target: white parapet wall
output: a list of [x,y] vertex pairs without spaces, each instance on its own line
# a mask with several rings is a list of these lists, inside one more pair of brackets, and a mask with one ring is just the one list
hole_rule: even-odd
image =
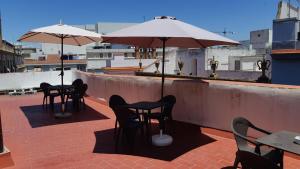
[[[59,76],[60,72],[61,71],[49,71],[45,72],[30,72],[14,73],[10,73],[0,74],[0,91],[17,89],[32,88],[39,87],[41,82],[46,82],[52,85],[56,85],[61,84],[61,77]],[[67,70],[69,71],[64,71],[64,83],[67,84],[71,84],[73,80],[73,76],[72,70]]]
[[[165,95],[170,94],[174,95],[177,101],[173,110],[173,115],[175,120],[182,121],[224,130],[231,130],[230,125],[233,118],[238,116],[242,116],[247,118],[259,127],[272,131],[285,130],[300,132],[299,124],[300,114],[300,86],[289,86],[266,84],[205,80],[188,80],[171,78],[167,78],[165,82]],[[96,98],[101,98],[107,101],[111,95],[116,94],[120,95],[126,99],[129,103],[140,101],[155,101],[160,99],[160,95],[161,79],[156,77],[123,76],[113,75],[96,75],[96,74],[74,71],[74,78],[82,78],[88,85],[87,94]]]

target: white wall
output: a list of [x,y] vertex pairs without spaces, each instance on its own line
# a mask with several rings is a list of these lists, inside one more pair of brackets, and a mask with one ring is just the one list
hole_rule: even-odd
[[[0,74],[0,90],[6,90],[17,89],[28,88],[39,87],[41,82],[46,82],[51,84],[52,85],[57,85],[61,84],[61,77],[57,75],[61,74],[60,73],[60,71],[49,71],[45,72],[32,72],[12,73],[8,73]],[[64,71],[64,83],[67,84],[71,84],[73,80],[73,74],[71,70],[69,71]]]
[[210,66],[208,62],[208,60],[213,58],[213,56],[215,56],[215,60],[219,61],[218,71],[219,70],[230,70],[229,63],[229,57],[240,56],[240,57],[245,56],[252,56],[256,54],[255,51],[256,50],[243,49],[239,49],[233,48],[226,47],[222,48],[207,48],[206,51],[206,57],[207,59],[205,63],[205,68],[206,70],[210,70]]
[[[176,61],[176,52],[177,48],[168,48],[167,50],[166,48],[165,59],[165,74],[175,74],[177,62]],[[152,73],[156,71],[156,69],[155,64],[152,64],[144,69],[144,72],[152,72]],[[160,64],[158,69],[161,73],[162,71],[162,61],[160,61]],[[149,60],[148,58],[147,60]],[[150,60],[152,60],[151,58]]]

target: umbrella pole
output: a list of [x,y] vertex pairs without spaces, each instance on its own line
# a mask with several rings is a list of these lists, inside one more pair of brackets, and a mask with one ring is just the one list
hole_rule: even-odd
[[165,60],[165,43],[167,39],[168,38],[163,38],[161,39],[163,43],[163,51],[162,66],[162,76],[161,91],[161,100],[163,98],[164,94],[164,86],[165,76],[164,72]]
[[60,113],[56,113],[55,116],[55,117],[60,118],[66,118],[71,116],[73,114],[66,112],[65,111],[65,102],[64,85],[63,79],[64,73],[63,57],[63,42],[64,38],[62,34],[61,39],[61,75],[60,73],[61,77],[61,111]]

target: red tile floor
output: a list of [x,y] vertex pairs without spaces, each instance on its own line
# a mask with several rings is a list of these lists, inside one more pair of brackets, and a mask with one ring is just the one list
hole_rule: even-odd
[[[54,119],[52,113],[42,108],[42,94],[29,96],[0,96],[0,108],[2,120],[3,132],[5,144],[11,152],[11,158],[0,161],[0,168],[52,168],[76,169],[81,168],[85,169],[106,168],[112,169],[117,168],[177,168],[222,169],[231,168],[235,157],[236,146],[231,134],[226,132],[212,129],[202,128],[198,126],[184,123],[176,122],[173,126],[172,132],[175,140],[172,146],[162,148],[146,145],[144,138],[138,135],[134,151],[129,151],[125,148],[120,148],[119,152],[115,153],[114,149],[113,130],[115,119],[113,113],[107,106],[89,98],[86,99],[87,106],[86,109],[74,114],[70,119]],[[289,155],[284,157],[285,169],[295,169],[300,168],[300,159]],[[154,126],[153,132],[157,132]],[[58,112],[58,107],[54,110]]]

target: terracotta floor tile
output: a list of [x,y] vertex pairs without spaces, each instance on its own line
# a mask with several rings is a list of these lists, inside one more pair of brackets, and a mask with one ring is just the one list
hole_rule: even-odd
[[[161,148],[147,145],[140,135],[137,136],[134,152],[130,152],[120,144],[121,149],[117,154],[114,150],[113,132],[115,117],[113,113],[106,103],[100,102],[93,98],[86,98],[87,108],[73,115],[71,119],[54,119],[52,111],[47,111],[41,107],[42,94],[38,94],[29,96],[0,96],[0,104],[3,132],[5,145],[11,150],[11,160],[6,161],[7,164],[6,168],[37,169],[45,168],[77,169],[111,169],[156,168],[171,169],[175,168],[194,169],[219,169],[231,166],[235,158],[236,146],[231,133],[208,128],[201,128],[195,125],[177,122],[173,126],[174,134],[173,132],[174,142],[172,146]],[[285,169],[295,169],[300,168],[300,161],[298,157],[289,155],[284,157]],[[55,111],[59,111],[59,99],[55,99],[57,103]],[[154,123],[153,132],[158,133],[157,124]]]

